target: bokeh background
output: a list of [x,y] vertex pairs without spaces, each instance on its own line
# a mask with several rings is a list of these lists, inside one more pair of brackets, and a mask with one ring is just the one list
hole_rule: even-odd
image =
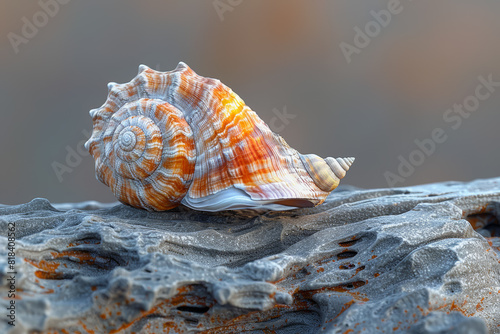
[[[500,87],[454,130],[443,118],[445,111],[474,93],[480,76],[500,81],[500,1],[424,0],[401,0],[399,13],[370,38],[369,44],[353,54],[349,63],[340,48],[342,42],[355,46],[356,27],[362,29],[375,18],[370,11],[386,10],[396,0],[332,1],[278,0],[135,1],[113,0],[60,1],[57,9],[54,0],[30,1],[0,1],[0,103],[0,204],[24,203],[35,197],[44,197],[53,202],[67,202],[88,200],[115,201],[110,190],[95,179],[93,158],[81,149],[92,128],[88,111],[103,104],[107,94],[106,84],[111,81],[123,83],[133,79],[141,62],[162,72],[174,69],[179,61],[184,61],[200,75],[218,78],[236,92],[265,122],[272,122],[289,144],[302,153],[315,153],[322,156],[356,156],[356,161],[343,183],[366,188],[387,187],[386,171],[397,175],[401,157],[407,159],[417,148],[415,141],[430,138],[434,128],[443,128],[447,137],[424,162],[394,186],[402,186],[448,180],[462,181],[499,176],[499,155]],[[36,20],[40,26],[35,33],[24,26]],[[280,122],[278,115],[285,111],[295,118]],[[30,37],[19,43],[23,33]],[[77,156],[68,160],[68,151]]]

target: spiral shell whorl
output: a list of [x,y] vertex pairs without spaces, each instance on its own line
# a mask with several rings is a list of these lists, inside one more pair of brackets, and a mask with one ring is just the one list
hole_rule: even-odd
[[336,158],[336,159],[329,157],[324,159],[314,154],[310,154],[304,155],[300,154],[300,157],[304,166],[316,185],[322,190],[326,192],[331,192],[338,186],[340,181],[345,175],[354,161],[354,158]]
[[[110,164],[118,174],[127,179],[142,180],[152,174],[160,164],[163,146],[163,141],[161,131],[155,123],[150,118],[143,116],[131,116],[124,119],[119,123],[111,122],[107,130],[104,135],[105,144],[105,153],[109,156]],[[113,117],[114,120],[116,115],[121,115],[117,112]]]
[[[86,144],[90,151],[96,159],[96,175],[99,180],[109,186],[117,198],[121,201],[136,207],[146,208],[152,210],[166,210],[178,205],[187,192],[193,179],[196,156],[196,151],[192,132],[181,111],[163,100],[133,97],[130,102],[118,103],[112,99],[115,89],[124,89],[116,84],[111,86],[108,101],[99,111],[94,111],[94,122],[102,120],[102,114],[110,116],[102,127],[98,124],[99,133],[94,130],[93,135]],[[114,113],[108,114],[110,105],[120,106]]]
[[341,178],[345,177],[346,173],[354,162],[355,158],[354,157],[344,158],[339,158],[333,159],[335,158],[327,157],[329,158],[325,158],[325,161],[329,166],[338,179],[343,179]]

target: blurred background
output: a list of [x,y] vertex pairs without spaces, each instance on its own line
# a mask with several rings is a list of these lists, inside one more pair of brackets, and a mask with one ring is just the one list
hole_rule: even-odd
[[[26,202],[35,197],[46,197],[52,202],[70,202],[88,200],[115,201],[111,191],[95,179],[93,158],[82,148],[93,127],[88,110],[104,104],[108,82],[128,82],[136,75],[139,63],[164,72],[174,69],[179,61],[184,61],[200,75],[217,78],[234,90],[251,108],[293,147],[302,153],[315,153],[321,156],[356,156],[356,162],[342,183],[365,188],[400,186],[451,180],[465,181],[500,176],[498,152],[500,89],[494,82],[500,82],[500,1],[369,0],[359,1],[256,0],[156,1],[93,0],[79,1],[57,0],[24,1],[0,1],[1,60],[0,97],[2,104],[0,112],[0,203],[15,204]],[[472,112],[449,109],[465,103]],[[439,143],[432,137],[436,130],[441,133]],[[427,143],[426,149],[419,148],[415,141]]]

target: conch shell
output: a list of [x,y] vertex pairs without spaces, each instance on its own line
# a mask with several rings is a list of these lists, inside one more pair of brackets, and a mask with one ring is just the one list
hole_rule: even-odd
[[321,204],[332,190],[336,188],[355,158],[321,158],[313,154],[303,155],[288,145],[281,136],[274,133],[233,91],[218,80],[199,76],[181,61],[175,70],[168,72],[158,72],[143,65],[139,66],[139,74],[129,83],[122,84],[110,83],[107,101],[100,108],[91,110],[90,114],[93,119],[93,133],[85,145],[94,158],[97,179],[110,187],[116,197],[123,203],[152,211],[169,210],[181,204],[197,210],[208,211],[247,209],[285,210],[300,207],[310,207]]

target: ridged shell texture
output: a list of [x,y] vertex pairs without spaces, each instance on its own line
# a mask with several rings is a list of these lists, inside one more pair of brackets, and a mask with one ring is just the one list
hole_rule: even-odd
[[93,134],[85,145],[95,160],[96,178],[110,187],[116,197],[123,203],[153,211],[168,210],[182,204],[198,210],[215,211],[234,209],[260,209],[281,210],[320,205],[332,190],[336,188],[355,158],[321,158],[315,155],[302,155],[287,144],[282,137],[272,132],[266,124],[233,91],[218,80],[199,76],[184,63],[180,63],[175,70],[168,72],[158,72],[143,65],[139,66],[139,74],[130,82],[123,84],[110,83],[108,97],[102,107],[89,111],[93,121]]

